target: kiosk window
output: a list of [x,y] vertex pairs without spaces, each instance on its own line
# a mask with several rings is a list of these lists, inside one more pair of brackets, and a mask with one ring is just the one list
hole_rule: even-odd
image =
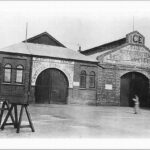
[[18,65],[16,69],[16,83],[23,83],[23,66],[19,65]]
[[6,82],[10,83],[11,82],[11,78],[12,66],[10,64],[6,64],[4,67],[4,82]]

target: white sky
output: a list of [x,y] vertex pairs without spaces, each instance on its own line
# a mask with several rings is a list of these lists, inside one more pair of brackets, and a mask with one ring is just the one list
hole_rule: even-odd
[[118,1],[80,1],[23,1],[0,1],[0,48],[14,44],[19,42],[25,39],[25,30],[26,22],[28,22],[28,38],[46,31],[49,33],[63,44],[70,48],[77,50],[78,48],[78,43],[81,45],[82,49],[90,48],[125,37],[125,35],[133,30],[133,15],[135,19],[135,29],[145,36],[146,40],[146,46],[150,47],[150,1],[122,1],[124,2]]

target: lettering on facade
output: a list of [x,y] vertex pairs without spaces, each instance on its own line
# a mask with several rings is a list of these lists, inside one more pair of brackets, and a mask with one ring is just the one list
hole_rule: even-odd
[[132,39],[134,43],[143,44],[143,40],[141,36],[139,35],[133,35]]
[[38,58],[34,57],[33,59],[32,74],[32,80],[31,84],[34,86],[35,86],[36,80],[39,74],[46,69],[51,68],[56,68],[62,71],[67,76],[69,83],[69,87],[72,88],[73,86],[73,82],[74,66],[74,62],[70,61],[58,60],[48,59],[42,58]]
[[127,41],[132,44],[143,45],[144,45],[145,40],[144,36],[143,36],[137,32],[134,32],[127,35]]
[[129,65],[144,67],[149,67],[150,61],[150,54],[144,47],[140,46],[133,45],[129,45],[127,46],[109,54],[104,57],[104,62],[113,63]]

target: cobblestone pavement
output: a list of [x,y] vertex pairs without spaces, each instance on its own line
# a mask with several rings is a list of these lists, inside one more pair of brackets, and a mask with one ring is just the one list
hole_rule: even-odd
[[[2,132],[0,129],[0,138],[150,138],[150,109],[141,109],[139,114],[133,114],[133,108],[127,107],[105,106],[88,106],[66,105],[60,105],[32,104],[28,107],[31,115],[35,130],[35,132],[31,132],[31,128],[21,128],[19,134],[17,134],[15,129],[11,126],[7,126]],[[24,125],[29,123],[28,122],[24,112],[22,124]]]

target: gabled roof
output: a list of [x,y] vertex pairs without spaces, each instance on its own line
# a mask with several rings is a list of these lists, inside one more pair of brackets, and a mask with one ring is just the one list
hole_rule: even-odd
[[82,51],[80,52],[85,55],[90,55],[95,53],[100,52],[106,51],[117,47],[122,45],[126,43],[126,38],[123,38],[121,39],[107,43],[93,48]]
[[[23,41],[23,42],[34,43],[43,44],[56,46],[65,47],[67,46],[65,46],[61,43],[48,33],[47,32],[43,32],[43,33],[37,35],[33,37],[27,39],[27,41]],[[40,41],[40,43],[38,39],[39,39],[44,36],[47,36],[51,42],[53,44],[49,44],[45,42],[47,41]]]
[[25,54],[29,55],[43,57],[41,56],[47,57],[56,58],[72,60],[84,61],[91,62],[97,62],[97,60],[88,56],[86,56],[78,52],[67,48],[55,46],[40,44],[30,43],[26,43],[23,42],[9,46],[5,48],[0,49],[0,52],[12,53],[17,54]]
[[[145,43],[145,37],[137,31],[133,31],[131,32],[125,35],[127,36],[118,40],[113,41],[99,46],[95,47],[82,51],[80,51],[82,54],[87,55],[92,55],[98,52],[98,53],[102,53],[103,51],[107,51],[118,47],[123,45],[127,43],[133,44],[137,45],[136,44],[140,45],[144,45]],[[133,37],[131,37],[135,35],[138,36],[140,35],[140,41],[141,39],[140,43],[139,41],[136,41],[139,40],[138,38],[135,42],[134,40],[133,42]]]
[[138,34],[142,36],[144,36],[136,30],[134,31],[133,31],[127,34],[126,36],[130,36],[129,35],[137,33]]

